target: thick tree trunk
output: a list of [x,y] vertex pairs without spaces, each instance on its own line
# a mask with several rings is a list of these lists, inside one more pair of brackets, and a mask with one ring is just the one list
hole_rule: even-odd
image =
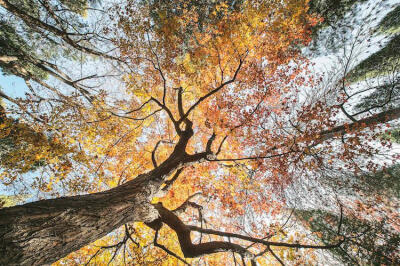
[[106,235],[126,223],[135,221],[148,222],[154,221],[159,217],[159,213],[150,203],[152,198],[159,190],[164,181],[176,170],[188,164],[204,160],[209,152],[188,155],[185,151],[186,145],[193,133],[189,125],[186,130],[181,133],[180,139],[170,157],[152,171],[141,175],[126,183],[110,190],[92,194],[45,200],[8,208],[0,209],[0,265],[38,265],[49,264],[86,245]]
[[45,200],[14,207],[2,209],[0,213],[0,265],[38,265],[49,264],[90,243],[128,222],[137,221],[152,221],[158,217],[158,213],[149,202],[149,198],[157,188],[150,181],[148,174],[144,174],[129,182],[116,188],[104,192],[86,195]]

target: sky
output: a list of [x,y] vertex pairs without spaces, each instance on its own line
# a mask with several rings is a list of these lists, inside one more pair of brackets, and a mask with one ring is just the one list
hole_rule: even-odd
[[9,96],[13,98],[18,97],[24,97],[24,94],[27,90],[28,89],[23,79],[14,75],[6,75],[0,71],[0,86],[5,93]]

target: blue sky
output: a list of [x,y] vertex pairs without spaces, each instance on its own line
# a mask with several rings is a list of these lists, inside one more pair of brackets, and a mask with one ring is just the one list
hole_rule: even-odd
[[[3,91],[9,96],[13,98],[18,97],[24,97],[24,94],[27,90],[28,89],[23,79],[13,75],[6,75],[0,71],[0,86]],[[10,103],[5,103],[8,104]]]

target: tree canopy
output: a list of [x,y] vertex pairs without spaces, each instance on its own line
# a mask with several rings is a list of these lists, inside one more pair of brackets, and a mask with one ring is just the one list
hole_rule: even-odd
[[[0,264],[37,265],[52,263],[56,265],[94,265],[113,264],[163,265],[178,264],[209,265],[336,264],[400,264],[399,210],[398,121],[400,117],[398,51],[398,1],[331,1],[285,0],[163,1],[155,0],[87,1],[0,0],[0,68],[4,74],[22,78],[26,86],[18,89],[22,96],[14,97],[3,84],[0,91],[0,171],[1,193],[0,226]],[[329,54],[330,70],[322,71],[322,54]],[[11,206],[19,199],[21,205]]]

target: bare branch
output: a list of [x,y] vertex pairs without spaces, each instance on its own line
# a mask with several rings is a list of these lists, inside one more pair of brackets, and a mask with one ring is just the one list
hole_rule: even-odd
[[91,256],[87,263],[85,263],[85,266],[90,265],[88,264],[92,261],[91,260],[95,258],[102,249],[103,248],[101,248],[97,250],[96,253]]
[[394,109],[378,113],[366,118],[361,119],[357,122],[343,125],[335,127],[329,130],[323,131],[319,134],[318,133],[319,137],[316,141],[314,145],[315,145],[333,137],[341,134],[351,132],[355,130],[364,125],[367,126],[375,125],[381,123],[385,123],[400,118],[400,108],[394,108]]
[[336,243],[327,245],[318,245],[300,244],[296,243],[296,244],[280,242],[276,242],[268,241],[260,239],[233,233],[217,231],[216,230],[200,228],[196,226],[187,225],[192,231],[202,232],[208,234],[223,236],[228,237],[232,237],[252,242],[263,244],[269,246],[276,246],[292,248],[300,248],[323,249],[330,249],[338,247],[343,243],[345,239],[344,238]]
[[152,97],[151,96],[151,100],[152,100],[164,110],[165,110],[173,124],[178,135],[180,135],[182,132],[177,121],[175,119],[172,113],[168,107],[157,100],[156,98]]
[[152,155],[151,156],[153,165],[156,169],[157,165],[157,164],[155,156],[156,151],[158,147],[162,140],[159,140],[156,144],[152,152]]
[[163,109],[158,109],[149,114],[143,117],[139,118],[132,117],[123,115],[120,115],[114,112],[110,111],[110,112],[113,116],[117,116],[118,117],[127,119],[137,121],[142,121],[147,119],[154,115],[162,110]]
[[156,144],[152,152],[152,156],[151,156],[153,164],[153,165],[156,169],[157,166],[156,157],[156,151],[158,147],[161,143],[171,143],[172,145],[172,142],[167,141],[163,140],[159,140]]
[[155,69],[158,71],[163,81],[163,94],[162,101],[163,105],[166,105],[165,99],[166,97],[167,88],[165,75],[164,74],[161,68],[159,58],[157,54],[152,48],[149,35],[147,31],[146,33],[148,41],[149,49],[151,52],[155,57],[157,62],[157,67],[151,59],[150,61]]
[[211,149],[213,141],[215,140],[216,135],[213,131],[213,133],[209,139],[208,140],[206,146],[206,153],[211,154],[212,154],[212,150]]
[[136,112],[142,109],[144,106],[152,101],[151,97],[150,99],[145,102],[139,107],[130,111],[129,111],[124,114],[129,114],[135,112]]
[[341,235],[341,228],[343,220],[343,207],[341,203],[339,201],[340,209],[340,216],[338,226],[337,234],[340,235]]
[[268,159],[276,157],[278,157],[289,154],[294,152],[296,151],[288,151],[290,152],[286,152],[278,154],[271,155],[265,156],[255,156],[251,157],[236,158],[228,159],[230,158],[220,159],[206,159],[209,161],[236,161],[251,160]]
[[178,87],[180,88],[177,88],[178,92],[178,111],[181,118],[184,116],[184,112],[182,98],[183,91],[182,87]]
[[354,116],[349,114],[344,108],[344,105],[342,104],[341,103],[340,107],[342,111],[345,115],[347,117],[353,122],[357,122],[357,121],[354,117]]
[[138,247],[140,246],[139,243],[134,240],[133,239],[127,225],[126,224],[124,225],[125,229],[125,234],[128,238],[128,239],[132,241],[132,243],[133,243]]
[[216,153],[215,154],[216,156],[221,152],[222,148],[223,145],[228,136],[229,135],[226,135],[221,142]]

